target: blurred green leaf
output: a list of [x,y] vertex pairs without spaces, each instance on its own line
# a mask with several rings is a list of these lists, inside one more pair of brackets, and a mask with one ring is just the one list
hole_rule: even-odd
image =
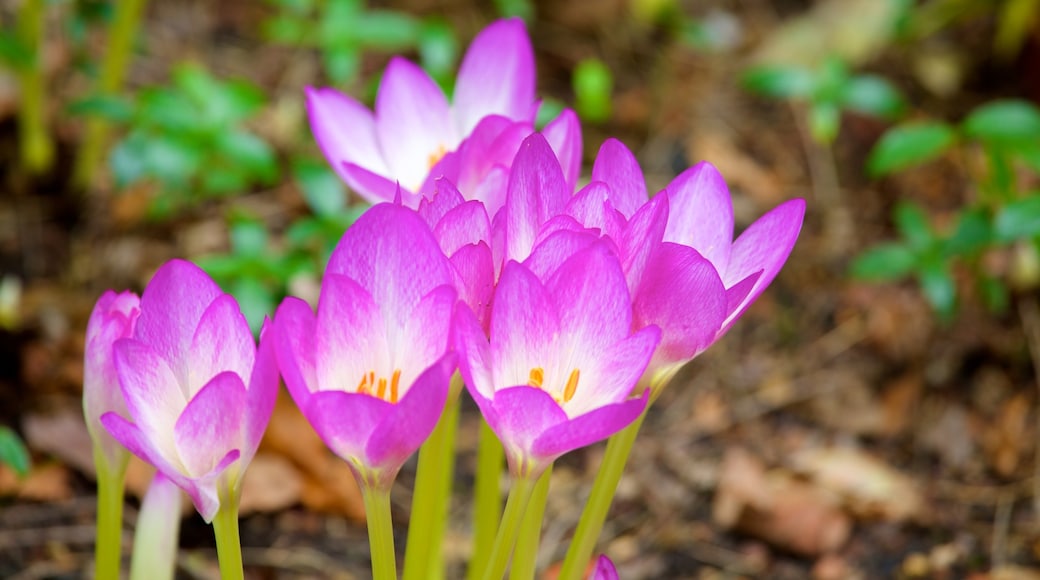
[[1040,236],[1040,193],[1035,192],[1029,196],[1007,204],[999,209],[994,220],[994,226],[995,236],[998,241],[1006,243],[1026,238]]
[[232,280],[228,292],[234,296],[254,335],[258,335],[262,327],[264,318],[274,312],[276,298],[271,289],[258,279],[246,276],[247,277],[238,277]]
[[895,224],[902,237],[906,240],[911,248],[919,252],[934,245],[935,239],[927,216],[920,207],[910,202],[903,201],[896,206],[893,213]]
[[938,157],[956,142],[956,134],[950,126],[940,123],[927,122],[897,126],[887,131],[873,148],[867,162],[868,171],[872,176],[877,177],[920,164]]
[[201,174],[200,185],[202,192],[206,194],[202,197],[211,197],[241,194],[247,189],[251,178],[239,166],[213,167]]
[[236,165],[246,170],[254,177],[264,183],[270,183],[277,177],[278,169],[275,153],[269,145],[256,135],[242,130],[233,129],[219,134],[216,144],[219,150],[231,161]]
[[420,28],[418,43],[420,60],[424,69],[435,78],[447,94],[451,94],[455,63],[458,58],[460,47],[451,25],[439,18],[433,18],[425,21]]
[[317,216],[329,216],[340,212],[346,207],[346,189],[337,175],[323,163],[311,160],[301,160],[296,163],[293,171],[295,179],[299,184],[309,207]]
[[144,160],[146,173],[153,176],[166,186],[176,189],[185,188],[192,177],[196,175],[202,165],[205,153],[195,143],[170,136],[170,138],[156,137],[147,139],[144,143]]
[[1009,305],[1009,294],[1007,286],[1000,278],[979,274],[976,281],[984,302],[991,312],[1002,313],[1006,311]]
[[355,35],[357,42],[367,48],[390,51],[401,50],[417,44],[419,36],[420,25],[413,17],[399,12],[380,10],[372,10],[366,12],[357,24]]
[[118,123],[124,123],[130,121],[134,114],[134,105],[131,100],[123,96],[105,95],[95,95],[74,101],[67,109],[70,115],[94,116]]
[[963,210],[958,219],[957,225],[952,235],[944,241],[944,250],[948,256],[960,256],[973,255],[984,250],[993,240],[993,231],[988,214],[982,208]]
[[28,475],[30,467],[30,459],[29,452],[20,438],[13,430],[6,426],[0,426],[0,462],[7,465],[12,468],[19,477],[24,477]]
[[164,86],[143,90],[139,95],[137,116],[143,124],[158,127],[173,132],[181,133],[198,130],[201,121],[199,113],[189,100]]
[[995,144],[1014,145],[1020,143],[1034,143],[1040,140],[1040,111],[1030,102],[1019,100],[1000,100],[985,104],[975,109],[963,122],[963,130],[966,136]]
[[333,82],[337,84],[347,84],[353,81],[359,75],[361,64],[361,55],[360,51],[353,47],[333,50],[334,49],[325,49],[322,54],[323,61],[326,73]]
[[121,188],[144,178],[146,173],[146,165],[143,142],[147,139],[139,132],[132,132],[128,137],[116,144],[111,151],[109,159],[109,165],[117,186]]
[[550,122],[560,115],[566,107],[564,103],[551,97],[547,97],[541,101],[536,116],[535,125],[538,130],[542,129]]
[[531,0],[494,0],[494,4],[500,16],[505,17],[519,17],[527,22],[531,22],[535,15],[535,6]]
[[746,71],[742,77],[742,84],[749,91],[766,96],[777,98],[807,99],[813,92],[816,84],[815,74],[811,71],[797,67],[773,66],[759,66]]
[[6,32],[0,35],[0,63],[4,64],[13,71],[18,72],[24,71],[32,68],[36,60],[35,55],[32,50],[28,47],[16,35]]
[[907,246],[897,243],[888,243],[879,245],[869,249],[854,260],[851,269],[852,276],[856,278],[871,281],[886,281],[899,279],[911,273],[914,269],[917,258],[913,251]]
[[839,132],[841,117],[841,111],[838,105],[832,102],[812,102],[809,107],[808,122],[811,136],[817,142],[823,144],[829,144],[833,142]]
[[945,261],[939,255],[932,255],[919,264],[918,276],[924,296],[944,321],[950,321],[955,313],[956,297],[956,286]]
[[231,225],[230,229],[231,249],[234,254],[242,256],[260,256],[267,250],[268,236],[266,225],[261,221],[254,218],[237,218]]
[[902,115],[905,109],[905,102],[897,89],[885,79],[879,76],[871,75],[860,75],[849,80],[843,88],[840,100],[845,107],[851,110],[887,119],[893,119]]
[[573,72],[572,82],[576,100],[576,110],[581,117],[589,122],[600,123],[608,120],[612,113],[613,73],[601,60],[593,58],[584,60],[578,63]]

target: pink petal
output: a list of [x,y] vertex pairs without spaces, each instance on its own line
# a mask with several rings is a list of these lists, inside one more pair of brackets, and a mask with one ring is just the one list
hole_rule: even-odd
[[278,309],[271,329],[275,355],[280,373],[290,394],[300,409],[305,407],[311,393],[318,390],[315,338],[316,332],[316,318],[309,305],[302,300],[294,297],[286,297]]
[[386,326],[382,313],[370,294],[355,281],[345,276],[326,272],[323,282],[317,313],[317,324],[314,342],[315,372],[317,384],[311,386],[311,390],[355,390],[360,379],[369,371],[388,368],[391,362],[385,359],[389,351]]
[[634,293],[638,287],[654,251],[662,241],[668,218],[668,195],[658,195],[639,208],[625,227],[620,240],[620,254],[622,258],[622,266],[625,272],[630,291]]
[[336,455],[349,462],[361,461],[363,465],[370,465],[366,452],[366,447],[372,434],[383,419],[392,409],[394,405],[381,399],[366,394],[338,391],[322,391],[312,395],[300,409],[322,439]]
[[465,383],[473,396],[475,400],[489,399],[494,396],[494,387],[492,375],[492,364],[490,348],[484,329],[472,311],[464,306],[456,309],[454,320],[454,346],[459,356],[459,368]]
[[566,414],[546,391],[525,385],[507,388],[497,391],[483,418],[503,443],[511,472],[515,475],[537,476],[561,453],[546,453],[538,449],[538,443],[546,433],[553,432],[554,428],[569,422]]
[[482,327],[487,329],[490,321],[490,310],[495,284],[493,258],[489,247],[485,242],[463,246],[450,257],[450,262],[452,266],[454,283],[459,292],[459,299],[471,308],[476,315]]
[[243,442],[243,429],[246,416],[246,389],[240,377],[232,372],[225,372],[217,375],[197,393],[177,420],[174,430],[176,448],[189,476],[198,477],[211,472],[225,455],[231,451],[241,449]]
[[543,128],[542,133],[558,158],[563,171],[569,192],[574,191],[580,175],[582,156],[582,136],[580,123],[576,114],[570,109],[565,109],[553,120]]
[[664,242],[655,254],[647,268],[633,301],[634,328],[656,325],[662,329],[662,338],[656,357],[671,362],[688,360],[708,347],[715,339],[726,313],[726,294],[721,280],[711,264],[690,247]]
[[452,285],[444,285],[433,290],[421,300],[412,312],[405,326],[397,337],[397,343],[392,343],[391,352],[397,356],[392,363],[393,368],[402,369],[401,381],[407,384],[414,380],[425,369],[444,356],[450,347],[450,334],[452,326],[452,319],[458,294]]
[[350,182],[343,170],[344,163],[351,163],[383,176],[390,174],[376,135],[374,116],[365,106],[350,97],[330,88],[317,88],[307,87],[305,91],[308,117],[311,129],[319,147],[333,169],[345,180]]
[[502,210],[505,216],[506,258],[521,261],[529,255],[541,226],[551,218],[561,213],[570,196],[560,165],[544,138],[539,134],[533,134],[524,141],[514,161],[507,190],[506,204]]
[[728,188],[721,174],[710,163],[702,162],[685,171],[673,180],[666,189],[670,205],[667,229],[663,240],[692,247],[713,264],[721,272],[726,271],[730,258],[730,249],[733,238],[733,210]]
[[657,326],[650,326],[640,330],[631,336],[601,351],[584,355],[587,362],[580,367],[581,374],[573,399],[563,407],[570,417],[578,416],[609,403],[615,403],[627,399],[647,367],[662,336]]
[[734,243],[728,267],[723,276],[723,280],[727,285],[731,285],[758,271],[762,273],[739,306],[728,316],[722,332],[727,330],[774,279],[787,259],[797,239],[803,221],[806,204],[803,199],[794,199],[780,205],[761,217],[745,230]]
[[[256,346],[248,324],[241,312],[237,303],[231,295],[224,294],[213,301],[203,314],[194,335],[188,357],[190,362],[188,388],[195,390],[199,389],[219,373],[226,371],[234,372],[243,380],[251,374],[256,352]],[[194,391],[187,395],[194,396]]]
[[398,182],[368,170],[358,165],[350,163],[344,163],[341,167],[341,176],[350,188],[368,202],[374,204],[393,201],[400,190],[405,205],[409,207],[417,207],[421,196],[407,189],[399,188]]
[[438,286],[452,283],[450,266],[428,227],[414,210],[392,204],[380,204],[369,209],[344,234],[330,258],[326,269],[326,273],[341,274],[352,279],[368,292],[379,307],[388,323],[403,327],[415,304],[425,295]]
[[260,335],[260,344],[257,352],[254,366],[248,382],[247,401],[247,423],[242,450],[242,458],[244,463],[250,462],[261,440],[270,419],[276,401],[280,383],[275,344],[275,332],[271,321],[265,319]]
[[188,402],[188,395],[164,358],[148,345],[133,339],[121,339],[114,344],[115,361],[121,388],[130,415],[152,443],[162,453],[172,457],[175,452],[173,433],[175,422]]
[[98,299],[87,325],[83,375],[83,404],[87,427],[94,442],[102,448],[110,465],[116,464],[126,451],[101,427],[100,416],[106,412],[116,412],[123,415],[129,414],[119,386],[118,374],[115,367],[113,345],[117,340],[131,336],[139,313],[140,298],[130,292],[116,293],[110,290],[106,292]]
[[586,227],[598,229],[604,235],[616,239],[620,239],[620,234],[625,225],[625,217],[614,206],[611,200],[613,194],[611,186],[601,181],[593,181],[583,188],[572,197],[566,207],[565,212]]
[[561,331],[561,324],[556,307],[556,299],[526,267],[511,261],[504,267],[495,295],[490,326],[491,352],[494,368],[493,380],[496,387],[527,384],[532,369],[544,366],[558,348],[558,336]]
[[407,188],[414,191],[421,185],[435,162],[444,152],[455,149],[459,140],[452,125],[448,102],[438,86],[419,66],[396,56],[389,63],[384,73],[376,99],[376,132],[390,172],[387,177],[398,180]]
[[408,389],[404,397],[388,412],[374,429],[366,447],[366,455],[371,466],[396,472],[408,457],[415,452],[431,433],[440,417],[447,399],[451,377],[457,365],[456,353],[447,353],[419,375]]
[[197,326],[203,314],[212,302],[224,292],[199,268],[191,262],[175,259],[167,262],[159,268],[147,286],[141,298],[141,314],[135,329],[135,337],[148,345],[167,359],[174,373],[186,383],[189,362],[185,359]]
[[614,565],[610,559],[604,555],[601,555],[597,558],[595,567],[589,579],[590,580],[619,580],[619,575]]
[[490,172],[496,167],[506,168],[510,167],[523,140],[533,132],[533,125],[526,121],[517,121],[497,115],[482,118],[472,132],[459,146],[460,168],[458,185],[468,199],[479,199],[474,196],[474,191]]
[[513,18],[497,21],[480,32],[470,45],[459,69],[454,99],[454,104],[460,135],[468,134],[484,116],[496,114],[519,120],[528,116],[534,99],[535,77],[534,54],[522,20]]
[[180,483],[186,483],[187,479],[181,468],[178,458],[172,453],[168,459],[163,450],[157,448],[147,434],[136,424],[114,413],[110,412],[101,416],[100,421],[109,434],[122,445],[131,452],[155,467],[169,477]]
[[449,256],[453,254],[460,248],[467,245],[489,241],[491,236],[489,219],[483,203],[476,201],[470,201],[462,204],[448,212],[432,231],[444,254]]
[[598,152],[592,171],[592,181],[600,181],[610,185],[613,205],[628,219],[649,200],[643,173],[636,158],[626,146],[616,139],[610,138],[605,141]]
[[429,198],[422,198],[419,203],[417,211],[431,230],[435,229],[437,225],[447,213],[465,202],[456,185],[449,180],[441,179],[436,181],[434,195]]
[[644,410],[648,402],[648,391],[642,397],[600,407],[576,418],[559,423],[541,432],[531,447],[531,452],[540,457],[553,459],[565,453],[603,440],[624,428],[637,418]]
[[546,290],[558,309],[564,346],[587,353],[600,352],[629,334],[631,326],[631,301],[624,276],[616,255],[612,253],[606,244],[596,243],[576,253],[564,262],[546,283]]
[[541,280],[547,280],[569,259],[575,254],[597,242],[599,237],[586,230],[576,230],[562,229],[554,232],[538,242],[531,254],[523,264]]

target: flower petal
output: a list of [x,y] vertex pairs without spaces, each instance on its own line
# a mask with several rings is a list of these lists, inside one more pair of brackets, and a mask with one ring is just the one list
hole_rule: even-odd
[[530,254],[541,226],[551,218],[561,213],[570,196],[560,165],[548,144],[540,134],[533,134],[524,141],[514,161],[507,189],[506,204],[502,210],[505,214],[506,253],[505,258],[522,261]]
[[452,256],[460,247],[490,240],[490,222],[483,203],[476,201],[468,201],[449,211],[433,229],[433,233],[445,255]]
[[487,329],[490,319],[490,311],[495,284],[493,258],[489,247],[485,242],[463,246],[452,255],[449,260],[453,269],[453,282],[459,293],[459,299],[471,308],[476,315],[482,327]]
[[565,212],[586,227],[599,229],[602,234],[618,240],[625,225],[625,216],[615,208],[612,202],[613,191],[611,186],[601,181],[593,181],[581,189],[571,198],[566,207]]
[[350,182],[343,170],[344,162],[357,165],[377,174],[387,176],[390,172],[384,160],[376,134],[374,116],[366,107],[354,99],[331,88],[317,88],[307,87],[305,91],[307,111],[310,127],[319,147],[331,166],[345,180]]
[[600,181],[609,185],[612,195],[611,200],[613,204],[626,218],[630,218],[649,198],[643,173],[636,158],[626,146],[616,139],[610,138],[603,143],[596,157],[592,171],[592,181]]
[[497,391],[484,418],[502,442],[510,466],[510,470],[514,475],[537,476],[561,453],[546,453],[537,449],[537,442],[547,433],[552,432],[554,428],[569,422],[566,414],[547,392],[541,389],[524,385],[507,388]]
[[558,158],[563,171],[569,192],[575,189],[580,175],[582,156],[582,135],[580,123],[576,114],[570,109],[564,109],[560,114],[543,128],[542,133]]
[[276,355],[275,334],[272,321],[265,319],[260,334],[260,341],[251,375],[249,379],[247,393],[247,424],[243,437],[242,457],[243,465],[251,462],[271,417],[278,394],[279,386],[279,373]]
[[399,186],[399,182],[375,173],[355,164],[349,163],[343,163],[341,175],[351,189],[369,203],[376,204],[386,202],[393,202],[400,193],[402,203],[408,207],[417,207],[421,196],[409,190]]
[[599,242],[576,253],[564,262],[546,283],[545,287],[558,309],[562,334],[563,352],[572,352],[575,359],[569,367],[578,368],[584,366],[578,359],[586,356],[593,357],[628,335],[631,328],[631,300],[623,273],[617,257],[605,243]]
[[168,458],[164,452],[156,447],[149,437],[138,425],[111,411],[101,416],[100,420],[103,426],[111,436],[132,453],[155,467],[180,485],[186,484],[188,480],[184,473],[177,457],[172,453]]
[[325,273],[317,311],[317,322],[314,343],[316,384],[311,387],[312,392],[329,390],[352,391],[367,372],[388,370],[392,364],[387,358],[390,352],[383,315],[370,294],[355,281],[343,275]]
[[179,457],[186,470],[186,476],[199,477],[211,472],[228,452],[242,448],[244,426],[246,419],[246,389],[240,377],[232,372],[225,372],[217,375],[210,381],[193,397],[177,420],[174,429],[175,442]]
[[608,403],[615,403],[627,399],[645,371],[653,355],[661,337],[660,329],[655,326],[649,326],[600,352],[595,353],[595,360],[581,368],[581,375],[572,400],[563,406],[569,417],[579,416]]
[[702,162],[684,171],[665,188],[669,199],[668,225],[663,240],[692,247],[713,264],[721,272],[726,271],[730,258],[730,250],[733,238],[733,208],[728,188],[721,174],[710,163]]
[[619,250],[630,291],[634,293],[655,250],[661,243],[667,222],[669,209],[667,195],[657,195],[638,209],[626,225],[620,237]]
[[559,347],[557,343],[561,325],[554,298],[534,275],[526,267],[511,261],[504,268],[495,293],[490,329],[494,387],[528,384],[532,369],[544,366]]
[[[449,351],[453,315],[458,294],[452,285],[444,285],[433,290],[422,299],[412,312],[405,327],[398,337],[398,344],[392,345],[391,350],[398,358],[392,362],[392,367],[402,371],[400,379],[402,384],[406,385],[417,380],[418,375]],[[408,393],[406,389],[402,394]]]
[[158,451],[169,458],[177,457],[173,435],[175,422],[188,403],[188,396],[164,357],[143,342],[132,339],[121,339],[114,344],[115,363],[120,380],[120,386],[131,417]]
[[460,66],[454,98],[454,104],[460,134],[468,134],[484,116],[496,114],[519,120],[528,117],[534,99],[535,77],[534,53],[523,22],[518,17],[496,21],[480,32],[470,45]]
[[559,229],[548,235],[536,245],[530,256],[524,261],[524,265],[541,280],[547,280],[569,259],[575,254],[597,242],[599,238],[588,230]]
[[773,280],[787,259],[797,239],[803,221],[806,204],[803,199],[794,199],[780,205],[761,217],[745,230],[734,243],[728,267],[722,279],[728,286],[736,283],[755,272],[761,270],[761,274],[741,304],[727,318],[722,332],[728,329]]
[[421,199],[417,209],[418,213],[432,231],[448,212],[462,204],[466,201],[454,183],[446,179],[440,179],[436,181],[434,194],[430,197]]
[[225,371],[233,371],[243,380],[251,375],[256,353],[256,346],[247,321],[240,311],[238,304],[231,295],[225,294],[215,299],[203,314],[196,329],[188,355],[191,365],[189,369],[189,398],[218,374]]
[[440,88],[420,67],[402,58],[394,57],[387,66],[378,91],[375,108],[376,112],[375,129],[386,161],[390,171],[389,177],[397,180],[412,191],[418,189],[436,161],[446,151],[455,149],[459,141],[451,121],[449,105]]
[[370,437],[383,418],[390,412],[394,405],[376,397],[364,394],[335,391],[324,391],[313,394],[307,401],[306,405],[300,407],[302,412],[328,447],[338,456],[349,462],[366,466],[370,464],[365,451]]
[[279,370],[288,390],[299,408],[304,408],[311,394],[319,389],[316,359],[316,318],[309,305],[302,300],[294,297],[286,297],[278,308],[272,327],[274,350]]
[[627,426],[641,414],[647,405],[649,392],[645,392],[643,397],[603,406],[570,420],[559,423],[543,431],[532,444],[531,451],[538,456],[553,459],[565,453],[605,439]]
[[468,307],[459,307],[455,311],[453,340],[455,348],[459,356],[459,368],[465,383],[474,399],[479,403],[484,400],[490,400],[494,395],[494,387],[492,375],[492,364],[490,348],[484,329],[474,313]]

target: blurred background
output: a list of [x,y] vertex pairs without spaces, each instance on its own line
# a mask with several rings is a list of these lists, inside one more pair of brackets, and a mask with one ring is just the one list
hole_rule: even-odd
[[[498,16],[524,17],[536,51],[542,120],[569,106],[582,117],[586,174],[603,139],[616,136],[636,153],[654,192],[691,164],[708,159],[727,177],[739,230],[786,198],[808,199],[806,225],[783,273],[725,338],[687,367],[654,406],[638,440],[600,543],[625,578],[1040,578],[1040,462],[1038,456],[1040,225],[1040,0],[662,0],[498,1],[226,0],[0,0],[0,578],[77,578],[87,575],[93,555],[94,473],[80,404],[85,323],[96,298],[107,288],[141,290],[157,266],[174,256],[194,259],[238,299],[254,326],[287,294],[316,297],[323,262],[343,231],[366,208],[330,171],[308,132],[303,88],[330,85],[371,104],[384,66],[393,53],[418,61],[449,93],[459,58],[474,35]],[[242,493],[242,540],[250,578],[363,578],[369,575],[363,508],[348,468],[328,453],[286,396],[280,402]],[[564,456],[554,470],[539,565],[548,578],[564,553],[602,454],[602,444]],[[477,416],[471,403],[463,408],[456,491],[446,548],[450,577],[459,577],[466,561]],[[183,578],[214,578],[217,562],[210,530],[194,512],[184,514],[178,573]],[[395,519],[403,546],[415,462],[411,462],[393,490]],[[131,468],[127,534],[151,474],[136,463]]]

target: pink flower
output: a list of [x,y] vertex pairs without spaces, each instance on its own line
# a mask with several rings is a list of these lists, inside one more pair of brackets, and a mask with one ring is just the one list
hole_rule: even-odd
[[116,469],[128,455],[127,450],[105,430],[101,423],[101,416],[108,412],[126,414],[127,407],[120,389],[119,380],[115,365],[113,345],[118,340],[132,335],[140,312],[140,298],[132,292],[116,293],[110,289],[100,297],[95,305],[87,325],[85,351],[83,404],[87,427],[95,446],[99,447],[108,469]]
[[[393,58],[385,71],[376,100],[374,114],[357,101],[332,89],[307,89],[308,112],[314,136],[332,166],[350,187],[372,203],[395,200],[399,183],[404,204],[416,208],[421,197],[431,195],[434,180],[443,176],[455,183],[467,198],[487,201],[490,216],[498,209],[509,165],[521,140],[533,131],[533,119],[536,112],[534,54],[522,20],[508,19],[492,23],[474,39],[461,64],[451,105],[436,83],[418,66],[401,58]],[[581,151],[580,128],[573,113],[568,111],[544,128],[546,134],[566,161],[572,185],[577,180]]]
[[348,462],[363,484],[379,487],[388,487],[404,462],[430,434],[444,407],[457,357],[448,351],[452,316],[456,301],[451,268],[428,228],[414,210],[391,204],[379,204],[371,208],[343,235],[326,268],[316,315],[301,299],[287,298],[278,309],[273,325],[279,365],[290,393],[305,416],[332,451]]
[[609,558],[605,555],[600,555],[596,560],[596,564],[589,577],[588,580],[618,580],[619,576],[615,566]]
[[272,411],[279,380],[270,341],[263,331],[259,350],[234,298],[221,292],[215,283],[195,265],[181,260],[171,260],[157,271],[141,297],[140,314],[132,336],[114,342],[115,364],[130,420],[115,412],[104,413],[100,421],[116,440],[150,463],[190,495],[198,511],[208,523],[224,502],[237,502],[242,473],[254,455]]
[[[557,456],[608,437],[634,420],[647,405],[647,397],[632,399],[628,396],[645,369],[660,336],[655,326],[631,333],[631,304],[620,263],[606,243],[597,242],[563,259],[531,257],[533,262],[560,264],[542,280],[528,267],[512,260],[505,265],[497,287],[490,320],[490,341],[470,309],[459,308],[456,318],[456,340],[462,374],[486,421],[503,443],[513,476],[537,477]],[[554,252],[566,246],[547,244],[535,252]]]

